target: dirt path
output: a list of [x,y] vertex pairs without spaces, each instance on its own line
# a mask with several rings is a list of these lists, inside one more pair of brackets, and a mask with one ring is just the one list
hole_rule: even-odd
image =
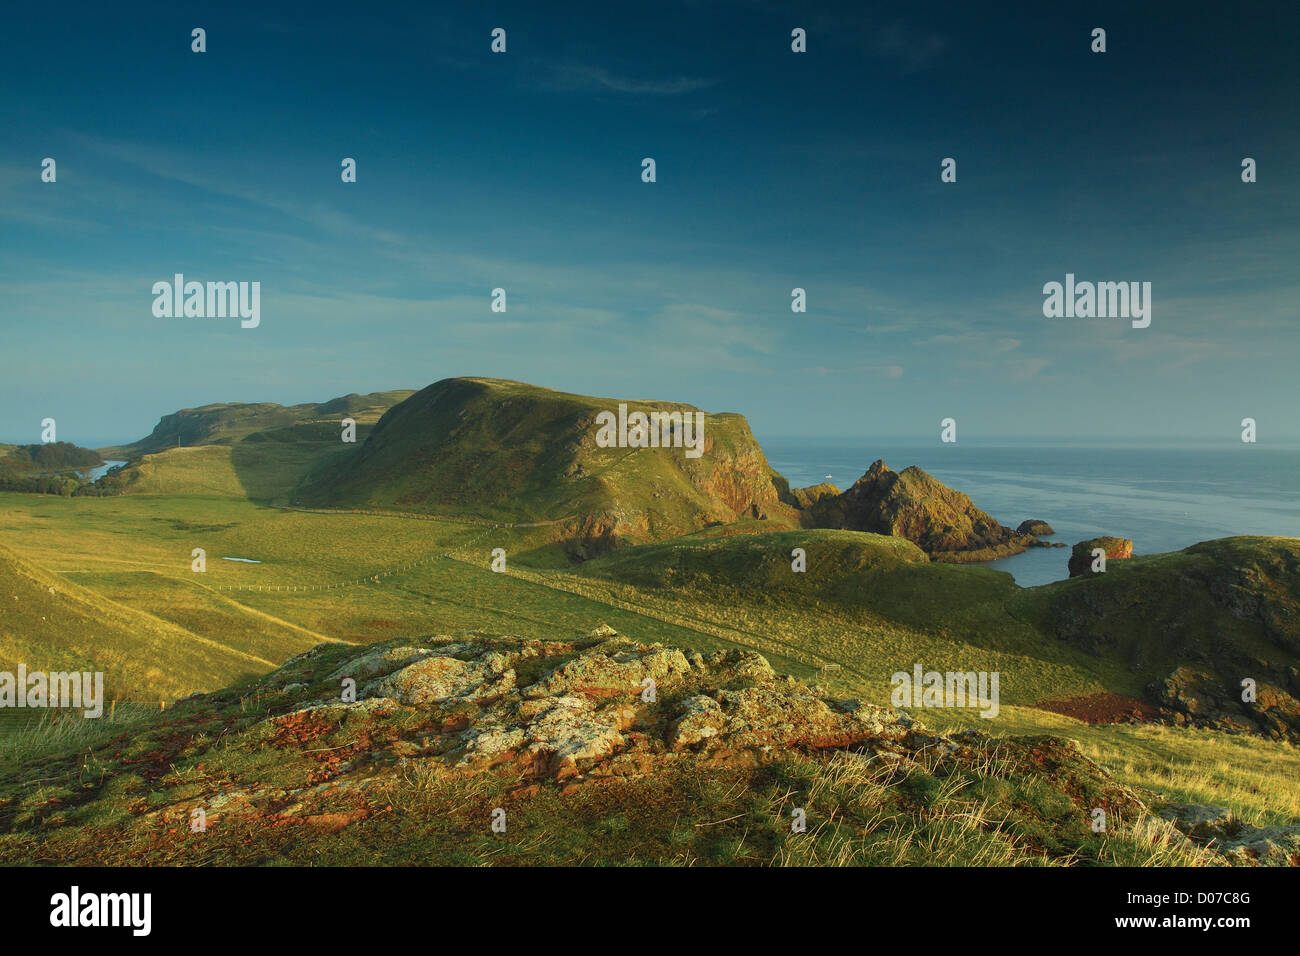
[[322,634],[241,603],[212,587],[193,581],[185,581],[190,585],[208,591],[216,597],[250,615],[311,637],[320,642],[327,642],[351,644],[356,643],[350,641]]

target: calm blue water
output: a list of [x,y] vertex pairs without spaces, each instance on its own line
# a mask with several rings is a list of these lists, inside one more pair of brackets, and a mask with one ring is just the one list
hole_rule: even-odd
[[100,466],[80,472],[82,477],[93,481],[105,476],[111,468],[127,463],[122,460],[106,460],[104,464]]
[[[896,471],[915,464],[949,486],[968,494],[976,506],[1012,528],[1028,517],[1046,520],[1057,533],[1050,541],[1074,542],[1105,534],[1133,539],[1135,553],[1146,554],[1177,550],[1203,540],[1241,534],[1300,536],[1300,448],[1280,448],[1240,443],[1209,447],[1177,447],[1028,444],[918,444],[798,439],[770,439],[761,442],[772,466],[798,488],[828,480],[845,490],[879,457]],[[1023,587],[1067,578],[1068,549],[1037,548],[989,565],[1011,573]]]

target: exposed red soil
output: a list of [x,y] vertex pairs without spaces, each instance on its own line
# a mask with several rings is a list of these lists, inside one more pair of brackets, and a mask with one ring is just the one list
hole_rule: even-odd
[[1108,692],[1100,692],[1089,695],[1063,700],[1041,701],[1034,705],[1038,709],[1056,713],[1078,719],[1088,724],[1157,722],[1160,718],[1160,712],[1155,706],[1145,701]]
[[335,725],[318,716],[297,712],[276,719],[277,731],[271,742],[275,747],[290,747],[302,750],[308,749],[308,745],[315,743],[327,737],[336,729]]

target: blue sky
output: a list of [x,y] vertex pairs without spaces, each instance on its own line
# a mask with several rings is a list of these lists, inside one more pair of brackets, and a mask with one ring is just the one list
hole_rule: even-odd
[[[1295,5],[1042,4],[1048,10],[988,13],[969,4],[902,4],[658,3],[650,5],[426,4],[413,5],[71,4],[13,7],[0,40],[0,441],[38,441],[41,418],[56,417],[60,439],[91,443],[139,438],[171,410],[219,401],[320,402],[344,393],[423,385],[451,375],[489,375],[604,396],[677,400],[748,415],[757,435],[938,438],[940,418],[956,417],[961,438],[1233,438],[1244,416],[1258,419],[1261,441],[1300,437],[1295,361],[1300,351],[1300,137]],[[151,285],[178,272],[197,280],[261,282],[261,327],[244,331],[237,321],[153,317]],[[1044,319],[1042,286],[1070,272],[1083,279],[1152,282],[1153,320],[1146,330],[1119,319]],[[341,158],[357,158],[358,183],[340,183]],[[206,28],[208,53],[190,53],[190,29]],[[808,30],[808,53],[789,52],[792,28]],[[808,313],[790,312],[790,289],[807,289]],[[942,158],[957,159],[958,183],[939,182]],[[507,54],[489,52],[492,28],[507,29]],[[1240,161],[1257,159],[1259,182],[1241,183]],[[1090,31],[1106,28],[1108,52],[1090,53]],[[489,311],[492,288],[507,289],[508,312]],[[43,157],[57,159],[58,182],[39,181]],[[656,158],[658,182],[640,182],[644,156]]]

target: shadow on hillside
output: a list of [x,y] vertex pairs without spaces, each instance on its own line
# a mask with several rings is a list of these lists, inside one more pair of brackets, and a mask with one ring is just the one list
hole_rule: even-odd
[[359,427],[357,443],[343,444],[334,433],[326,440],[314,440],[276,433],[293,432],[291,427],[255,435],[234,444],[231,449],[231,465],[249,500],[276,506],[288,505],[294,491],[308,476],[327,472],[356,453],[364,439]]

